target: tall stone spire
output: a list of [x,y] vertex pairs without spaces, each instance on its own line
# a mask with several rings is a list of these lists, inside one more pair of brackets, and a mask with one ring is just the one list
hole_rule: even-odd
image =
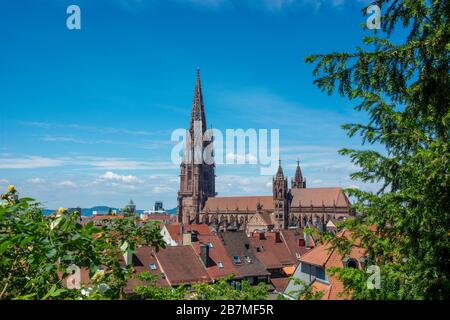
[[288,202],[290,197],[290,193],[288,189],[288,180],[284,176],[283,171],[281,165],[281,161],[280,159],[278,170],[272,182],[273,188],[273,196],[274,208],[273,217],[275,222],[274,226],[276,230],[287,229],[288,225]]
[[281,164],[281,160],[279,160],[279,166],[277,171],[276,178],[280,178],[283,179],[284,177],[283,169],[282,168]]
[[300,162],[298,159],[297,164],[297,166],[294,178],[291,182],[291,186],[293,189],[296,188],[305,188],[306,186],[306,182],[303,178],[300,166]]
[[202,128],[202,132],[205,132],[207,128],[206,125],[206,118],[205,114],[203,98],[202,91],[200,75],[200,69],[197,69],[197,73],[193,99],[191,115],[190,122],[190,131],[192,132],[194,129],[194,125],[195,121],[201,122]]
[[205,149],[210,146],[213,140],[204,140],[205,131],[207,130],[205,112],[200,77],[200,72],[197,68],[197,73],[189,129],[190,133],[187,137],[185,148],[185,155],[180,167],[180,188],[178,194],[178,221],[185,224],[200,223],[200,214],[207,199],[215,196],[215,164],[205,160],[203,157]]

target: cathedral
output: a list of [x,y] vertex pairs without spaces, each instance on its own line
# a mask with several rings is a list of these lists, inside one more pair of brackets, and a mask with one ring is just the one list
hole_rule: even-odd
[[[306,179],[303,177],[299,161],[289,189],[288,179],[285,175],[280,161],[278,169],[272,181],[272,195],[252,196],[219,197],[215,190],[215,163],[209,164],[194,161],[194,157],[185,157],[180,166],[180,188],[178,194],[178,204],[177,208],[178,222],[184,224],[205,223],[219,230],[246,230],[253,228],[257,229],[262,225],[269,230],[277,230],[295,227],[303,227],[307,224],[323,228],[329,220],[338,220],[347,217],[350,212],[350,202],[341,187],[313,188],[307,188]],[[201,129],[204,134],[207,129],[206,118],[199,69],[197,74],[189,126],[190,139],[194,139],[194,122],[201,125]],[[186,141],[185,154],[194,154],[194,141]],[[201,148],[206,149],[212,141],[201,142]]]

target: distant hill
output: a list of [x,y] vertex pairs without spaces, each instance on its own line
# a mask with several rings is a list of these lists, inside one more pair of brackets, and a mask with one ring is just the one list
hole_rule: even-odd
[[[81,215],[84,216],[92,216],[94,210],[95,211],[99,211],[106,212],[110,210],[115,210],[119,211],[119,209],[106,206],[94,206],[96,207],[88,208],[81,208]],[[45,215],[49,215],[58,210],[54,209],[44,209],[43,211]],[[176,208],[172,208],[174,209],[169,209],[165,211],[169,214],[176,214]],[[136,210],[137,214],[143,213],[144,210]]]
[[177,208],[172,208],[174,209],[169,209],[165,211],[169,214],[176,214],[177,212]]

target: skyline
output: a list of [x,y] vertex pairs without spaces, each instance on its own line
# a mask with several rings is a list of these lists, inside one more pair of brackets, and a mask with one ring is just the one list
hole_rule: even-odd
[[[352,103],[335,96],[329,97],[312,84],[312,67],[305,64],[302,59],[309,54],[339,49],[350,50],[360,44],[363,1],[321,1],[319,6],[303,1],[247,1],[240,7],[236,1],[190,1],[189,5],[174,1],[117,1],[112,3],[77,1],[82,13],[82,29],[70,31],[65,28],[66,8],[70,2],[32,1],[3,4],[9,16],[0,19],[0,36],[6,41],[5,50],[0,52],[2,95],[0,121],[0,189],[14,183],[22,195],[39,199],[48,208],[103,205],[118,207],[125,205],[131,197],[141,210],[150,208],[155,200],[163,200],[166,208],[175,208],[179,166],[170,163],[171,131],[188,127],[197,66],[201,68],[207,123],[218,129],[280,129],[280,155],[285,173],[292,178],[298,158],[309,187],[336,186],[364,186],[349,179],[348,175],[355,170],[349,159],[339,156],[336,151],[343,147],[360,147],[358,139],[348,139],[339,125],[364,119],[352,109]],[[222,166],[217,166],[217,191],[222,195],[271,194],[271,176],[260,176],[257,166]]]

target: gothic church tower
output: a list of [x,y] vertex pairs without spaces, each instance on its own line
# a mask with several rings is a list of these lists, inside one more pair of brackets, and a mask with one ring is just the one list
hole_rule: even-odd
[[289,219],[288,215],[289,211],[290,192],[288,189],[288,180],[284,176],[280,161],[279,167],[276,175],[273,179],[273,188],[274,214],[275,230],[287,229],[288,227]]
[[[200,71],[197,69],[197,75],[191,114],[189,132],[186,141],[183,160],[180,166],[180,188],[178,194],[178,206],[177,210],[178,218],[178,222],[185,224],[199,223],[199,215],[207,199],[216,195],[215,188],[215,165],[212,156],[212,149],[213,137],[203,139],[207,129],[200,77]],[[204,150],[211,155],[210,160],[203,159]]]

